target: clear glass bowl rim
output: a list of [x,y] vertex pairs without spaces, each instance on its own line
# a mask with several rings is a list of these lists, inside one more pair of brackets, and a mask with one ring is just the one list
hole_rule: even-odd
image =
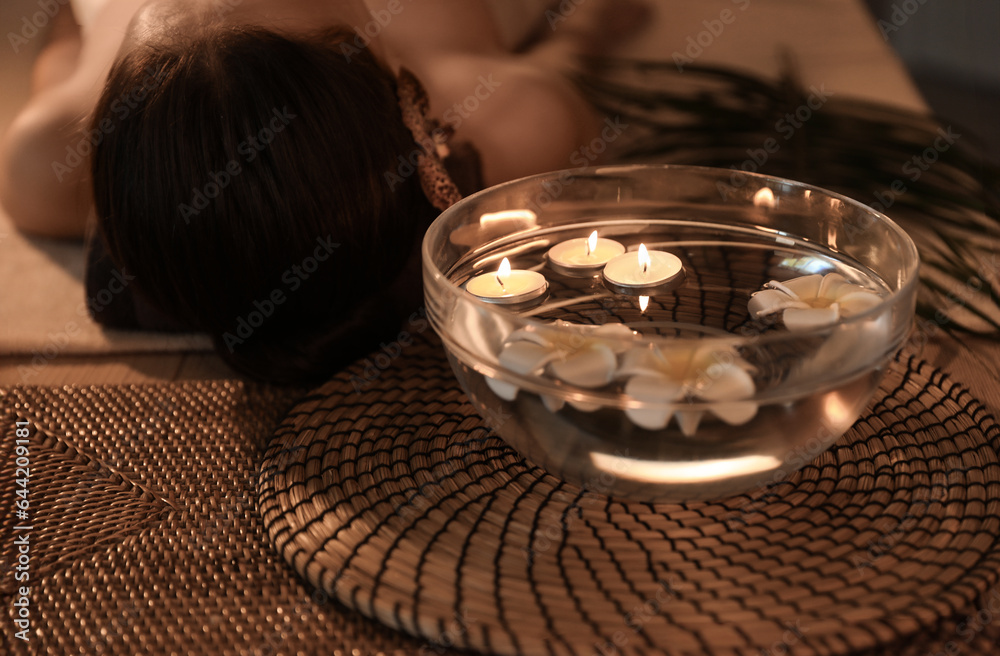
[[[794,187],[838,200],[860,212],[874,217],[896,236],[905,251],[901,251],[903,284],[885,296],[881,302],[865,311],[829,325],[791,333],[780,331],[746,337],[735,334],[699,339],[638,335],[632,338],[632,342],[659,344],[682,344],[688,341],[704,344],[711,339],[735,347],[752,342],[758,344],[804,338],[826,334],[840,326],[860,322],[884,312],[902,296],[910,294],[918,283],[919,255],[915,244],[910,236],[888,216],[854,199],[818,186],[776,176],[738,171],[751,179]],[[522,328],[532,327],[536,330],[547,331],[552,330],[552,323],[509,311],[502,305],[479,300],[449,280],[433,261],[432,244],[447,236],[439,234],[450,216],[487,195],[498,195],[504,188],[557,178],[564,174],[594,176],[623,173],[636,170],[688,171],[698,173],[731,176],[735,170],[712,167],[668,164],[664,165],[649,165],[621,164],[568,169],[538,174],[499,184],[464,197],[438,216],[425,233],[421,250],[424,269],[430,268],[436,285],[456,300],[469,303],[489,313],[501,313]],[[622,341],[626,338],[617,338],[609,341]],[[800,238],[797,234],[789,237]]]

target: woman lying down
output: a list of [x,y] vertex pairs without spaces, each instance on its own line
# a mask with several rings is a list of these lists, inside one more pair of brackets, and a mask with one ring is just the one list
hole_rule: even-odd
[[[472,188],[569,166],[570,155],[600,132],[600,120],[563,75],[583,53],[593,54],[630,32],[642,20],[643,8],[598,0],[575,4],[565,16],[535,0],[82,0],[57,16],[48,44],[35,64],[32,97],[3,139],[0,167],[0,199],[17,226],[25,232],[52,237],[81,237],[91,216],[113,262],[134,277],[131,286],[145,301],[178,324],[213,335],[219,354],[239,370],[269,380],[291,382],[322,378],[395,328],[419,298],[418,245],[428,223],[460,195],[441,160],[464,160],[456,167]],[[530,8],[537,37],[519,51],[498,19],[498,8],[522,20]],[[270,302],[274,311],[247,339],[231,339],[239,320],[258,304]],[[289,272],[310,258],[314,265],[289,287]]]

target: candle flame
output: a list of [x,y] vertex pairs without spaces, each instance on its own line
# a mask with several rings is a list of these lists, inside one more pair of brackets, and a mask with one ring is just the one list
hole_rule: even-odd
[[648,307],[649,302],[650,298],[649,296],[639,296],[639,306],[641,313],[644,313]]
[[640,244],[638,251],[638,262],[643,274],[646,274],[651,263],[651,259],[644,244]]
[[505,289],[504,279],[509,277],[512,269],[508,258],[504,257],[500,265],[496,274],[496,278],[502,289]]
[[587,254],[588,258],[596,249],[597,247],[598,237],[598,233],[596,229],[590,235],[587,242]]

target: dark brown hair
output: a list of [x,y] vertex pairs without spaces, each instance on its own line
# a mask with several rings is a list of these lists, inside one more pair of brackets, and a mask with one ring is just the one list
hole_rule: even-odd
[[368,51],[339,47],[354,40],[353,32],[335,31],[297,40],[257,26],[201,26],[192,34],[134,47],[115,63],[91,125],[105,134],[93,157],[93,186],[99,227],[112,258],[134,276],[137,290],[161,311],[214,338],[218,352],[239,371],[280,383],[318,380],[389,335],[419,300],[419,269],[414,265],[420,237],[436,212],[423,195],[416,175],[397,182],[396,168],[416,147],[401,119],[393,77]]

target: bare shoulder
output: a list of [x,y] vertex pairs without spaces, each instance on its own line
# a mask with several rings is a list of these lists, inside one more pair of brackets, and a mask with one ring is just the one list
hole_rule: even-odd
[[600,122],[596,114],[571,83],[558,72],[541,69],[514,58],[466,58],[458,59],[442,66],[441,77],[447,82],[436,84],[431,94],[433,112],[446,123],[455,128],[456,138],[465,139],[476,145],[482,159],[485,182],[490,185],[536,173],[579,166],[578,155],[599,132]]

